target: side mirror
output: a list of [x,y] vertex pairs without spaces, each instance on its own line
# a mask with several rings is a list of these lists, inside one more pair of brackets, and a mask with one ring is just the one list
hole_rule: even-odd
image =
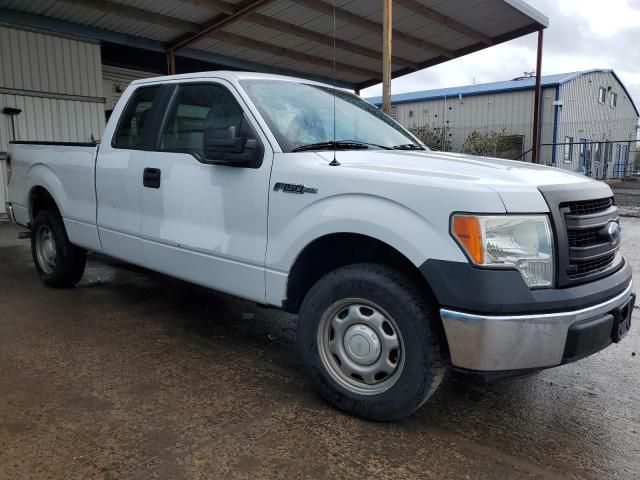
[[263,153],[263,149],[261,143],[255,138],[257,137],[250,126],[244,127],[248,124],[243,117],[241,124],[240,131],[238,134],[236,126],[222,127],[218,128],[214,127],[206,127],[203,140],[204,160],[206,163],[255,168],[259,167],[262,161]]

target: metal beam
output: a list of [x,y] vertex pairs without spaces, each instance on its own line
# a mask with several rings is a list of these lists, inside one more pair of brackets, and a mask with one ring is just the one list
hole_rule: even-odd
[[382,109],[387,115],[391,115],[391,78],[392,68],[391,64],[392,52],[392,42],[393,20],[392,16],[393,12],[393,0],[383,0],[383,55],[382,60],[383,82],[383,98]]
[[463,34],[470,38],[489,46],[493,45],[492,39],[488,36],[458,21],[436,11],[414,0],[396,0],[397,3],[407,9],[419,15],[427,18],[450,29]]
[[[401,32],[394,31],[394,39],[399,42],[418,47],[438,54],[448,58],[455,58],[454,52],[438,45]],[[346,22],[360,27],[378,34],[382,33],[382,25],[376,22],[367,19],[346,10],[339,8],[335,8],[336,17]],[[294,2],[312,9],[318,12],[329,15],[333,15],[333,6],[320,0],[290,0]]]
[[[333,37],[313,30],[308,29],[261,14],[253,12],[245,16],[242,20],[252,23],[280,32],[292,35],[326,45],[333,47]],[[336,48],[347,51],[379,61],[382,55],[380,51],[364,47],[344,40],[336,39]],[[218,12],[222,12],[226,14],[234,14],[237,8],[232,4],[219,0],[182,0],[182,1]],[[416,70],[418,69],[418,63],[405,59],[396,56],[392,59],[394,64]]]
[[168,51],[166,55],[167,55],[167,74],[170,75],[175,75],[176,73],[176,64],[175,53],[172,51]]
[[49,92],[28,90],[8,88],[0,87],[0,95],[5,95],[33,97],[39,98],[56,99],[71,101],[94,103],[105,103],[105,98],[101,97],[95,97],[79,95],[73,95],[54,92]]
[[539,153],[540,139],[540,116],[541,96],[542,92],[541,85],[542,56],[543,44],[543,31],[541,28],[538,32],[536,71],[536,78],[534,98],[533,140],[532,147],[532,163],[540,163]]
[[108,0],[61,0],[67,3],[98,10],[107,13],[118,15],[139,21],[163,26],[185,32],[195,31],[200,26],[196,23],[190,22],[173,17],[156,13],[151,11],[118,3]]
[[169,43],[168,50],[174,51],[178,49],[183,48],[203,37],[207,36],[240,19],[257,9],[274,0],[253,0],[241,3],[235,13],[229,15],[225,14],[219,15],[207,22],[199,26],[195,32],[184,35]]
[[[323,67],[332,70],[334,65],[332,60],[319,57],[269,44],[242,36],[227,32],[219,31],[209,34],[223,42],[232,44],[247,48],[290,58],[299,61]],[[347,64],[336,62],[335,65],[337,70],[364,77],[381,79],[380,73],[375,71]]]

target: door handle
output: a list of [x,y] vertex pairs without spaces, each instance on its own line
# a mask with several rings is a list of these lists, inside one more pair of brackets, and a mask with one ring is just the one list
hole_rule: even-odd
[[159,188],[161,179],[161,170],[156,168],[145,168],[143,172],[143,186],[149,188]]

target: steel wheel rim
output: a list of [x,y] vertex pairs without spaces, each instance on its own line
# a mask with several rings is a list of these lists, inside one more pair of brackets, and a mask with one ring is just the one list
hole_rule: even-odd
[[56,246],[51,229],[47,226],[41,226],[38,230],[36,237],[36,254],[40,268],[47,274],[51,274],[55,268],[56,262]]
[[348,298],[337,302],[330,306],[321,318],[317,334],[317,344],[321,360],[326,370],[335,381],[350,392],[362,395],[378,395],[390,389],[397,381],[403,371],[405,354],[404,343],[399,329],[393,318],[378,305],[368,300],[357,298]]

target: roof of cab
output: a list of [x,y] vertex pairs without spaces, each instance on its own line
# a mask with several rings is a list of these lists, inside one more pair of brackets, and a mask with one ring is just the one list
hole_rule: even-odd
[[302,78],[281,75],[256,72],[234,71],[220,70],[222,71],[211,71],[153,77],[135,80],[130,84],[134,85],[164,82],[170,82],[184,80],[192,80],[202,78],[220,78],[232,81],[246,80],[251,79],[258,79],[292,81],[324,85],[325,84]]

